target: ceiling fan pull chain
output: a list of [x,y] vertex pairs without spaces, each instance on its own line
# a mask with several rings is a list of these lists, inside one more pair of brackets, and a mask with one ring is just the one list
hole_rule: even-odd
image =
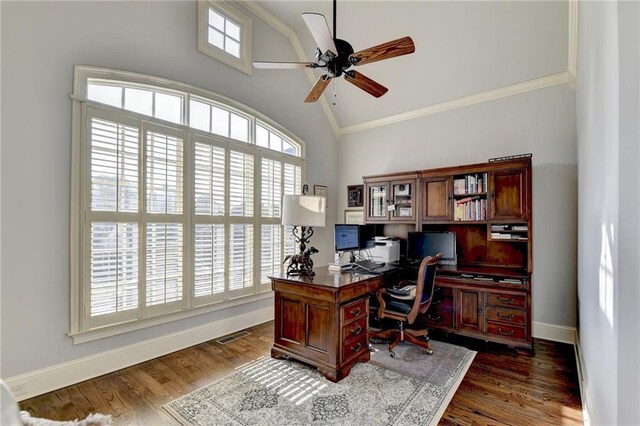
[[336,106],[337,102],[336,100],[337,98],[337,90],[336,81],[337,80],[333,79],[333,100],[332,105],[335,106]]

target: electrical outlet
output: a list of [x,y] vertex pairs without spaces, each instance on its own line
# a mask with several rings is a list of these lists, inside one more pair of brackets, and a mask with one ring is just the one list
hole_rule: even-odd
[[16,397],[23,395],[27,393],[27,388],[26,383],[20,383],[12,386],[11,385],[11,390],[12,394]]

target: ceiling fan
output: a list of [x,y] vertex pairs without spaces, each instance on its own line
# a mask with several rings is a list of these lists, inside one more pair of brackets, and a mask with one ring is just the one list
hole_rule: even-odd
[[307,96],[304,102],[314,102],[318,100],[332,79],[344,75],[344,79],[377,98],[385,94],[388,89],[357,71],[349,68],[412,53],[415,51],[413,40],[407,36],[365,49],[354,53],[352,46],[347,41],[336,38],[336,0],[333,0],[333,37],[331,34],[326,19],[322,14],[309,12],[302,13],[302,18],[309,29],[317,45],[315,57],[316,62],[273,62],[253,61],[254,67],[260,69],[287,69],[326,68],[327,72],[318,79]]

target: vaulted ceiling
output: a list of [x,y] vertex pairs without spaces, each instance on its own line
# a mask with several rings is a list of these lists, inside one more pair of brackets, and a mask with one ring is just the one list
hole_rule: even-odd
[[[568,2],[485,1],[481,2],[383,1],[337,1],[337,37],[349,42],[356,51],[407,35],[413,38],[417,51],[413,54],[361,66],[357,70],[388,88],[388,93],[377,99],[340,78],[335,87],[337,98],[333,96],[334,88],[331,84],[323,95],[327,103],[324,108],[328,118],[341,133],[399,116],[410,117],[430,107],[438,107],[470,96],[502,89],[517,84],[555,75],[555,84],[563,84],[569,81],[566,73],[571,61],[570,7]],[[324,14],[332,31],[333,27],[332,0],[320,1],[259,1],[259,6],[291,29],[302,47],[300,60],[313,60],[316,45],[301,16],[301,12],[315,12]],[[282,61],[291,60],[290,55],[264,57],[260,52],[253,52],[253,60]],[[319,108],[323,105],[302,103],[308,93],[299,93],[300,108]],[[302,70],[254,70],[255,73],[300,73]],[[316,69],[309,83],[322,74],[322,69]]]

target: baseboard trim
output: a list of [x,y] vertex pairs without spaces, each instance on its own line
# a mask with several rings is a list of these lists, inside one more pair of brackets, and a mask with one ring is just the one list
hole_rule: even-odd
[[272,306],[251,312],[164,336],[67,362],[11,377],[3,379],[9,386],[16,399],[20,401],[127,367],[179,350],[269,321],[274,319],[274,311]]
[[583,424],[586,426],[591,426],[591,418],[589,410],[589,404],[587,398],[587,394],[586,389],[587,387],[586,376],[584,368],[584,360],[583,356],[578,332],[576,329],[575,338],[575,342],[576,342],[574,346],[575,350],[576,362],[578,377],[579,387],[582,404],[583,420]]
[[576,328],[534,321],[532,324],[533,337],[558,342],[575,345]]

